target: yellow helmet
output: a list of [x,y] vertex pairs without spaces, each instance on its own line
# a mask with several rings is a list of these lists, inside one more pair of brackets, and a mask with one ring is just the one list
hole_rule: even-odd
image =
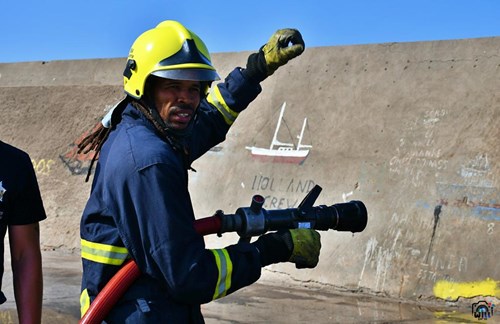
[[209,52],[202,40],[194,33],[176,21],[168,20],[160,23],[156,27],[145,32],[137,38],[130,49],[124,74],[124,88],[125,92],[136,99],[140,99],[144,93],[145,82],[149,75],[153,75],[164,78],[205,82],[209,83],[220,78],[212,64]]

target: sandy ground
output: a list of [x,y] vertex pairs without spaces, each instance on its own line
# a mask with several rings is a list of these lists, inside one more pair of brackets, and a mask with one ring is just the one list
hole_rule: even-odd
[[[301,285],[274,285],[268,279],[264,279],[227,297],[202,306],[202,310],[207,324],[226,323],[402,323],[470,323],[474,321],[469,308],[425,303],[405,303],[400,301],[321,288]],[[56,251],[43,251],[44,291],[42,324],[56,323],[61,324],[78,323],[79,311],[78,299],[81,274],[79,254]],[[12,291],[12,277],[7,265],[3,289],[9,301],[0,307],[0,324],[18,323]],[[6,265],[11,261],[6,257]],[[494,318],[487,323],[495,323]]]

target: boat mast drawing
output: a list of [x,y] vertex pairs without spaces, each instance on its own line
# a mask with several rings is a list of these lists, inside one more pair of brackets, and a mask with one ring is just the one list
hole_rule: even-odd
[[264,161],[268,161],[282,163],[288,163],[301,164],[305,160],[309,153],[309,148],[313,147],[310,145],[302,144],[303,137],[307,122],[307,118],[304,119],[300,135],[297,136],[298,142],[296,146],[292,143],[288,143],[280,142],[277,138],[285,110],[286,102],[284,102],[281,108],[280,114],[270,147],[268,148],[250,147],[246,147],[246,149],[250,150],[252,157]]

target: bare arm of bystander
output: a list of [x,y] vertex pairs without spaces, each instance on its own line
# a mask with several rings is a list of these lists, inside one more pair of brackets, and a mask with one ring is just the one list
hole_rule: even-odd
[[37,323],[41,323],[41,313],[43,286],[40,245],[39,222],[31,224],[23,225],[13,225],[9,226],[9,235],[11,258],[11,263],[13,275],[14,292],[19,320],[19,324]]

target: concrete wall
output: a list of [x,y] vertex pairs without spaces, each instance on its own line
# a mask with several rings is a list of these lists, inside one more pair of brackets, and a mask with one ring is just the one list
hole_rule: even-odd
[[[500,37],[467,40],[311,48],[262,83],[264,91],[237,120],[226,141],[195,162],[190,184],[195,211],[199,217],[210,216],[217,208],[232,214],[239,206],[248,206],[253,195],[259,193],[266,197],[266,208],[296,207],[315,183],[324,189],[316,203],[329,205],[351,200],[363,200],[369,212],[368,226],[363,233],[322,232],[323,249],[317,269],[297,271],[291,264],[273,265],[264,274],[264,279],[294,281],[410,299],[442,298],[447,299],[484,295],[500,297],[500,248],[500,198],[499,194],[500,112]],[[122,96],[121,77],[125,58],[106,60],[35,62],[0,65],[0,109],[2,116],[0,139],[29,151],[36,169],[49,218],[42,223],[42,242],[45,248],[79,250],[78,222],[90,188],[83,178],[91,156],[74,152],[74,142],[91,129],[109,107]],[[269,147],[283,102],[287,107],[278,137],[281,142],[296,143],[305,117],[307,121],[302,144],[311,145],[308,157],[300,163],[284,163],[254,159],[247,147]],[[248,52],[213,54],[213,60],[221,75],[225,75],[235,66],[245,64]],[[222,238],[207,236],[208,247],[218,247],[236,242],[236,235],[225,234]]]

